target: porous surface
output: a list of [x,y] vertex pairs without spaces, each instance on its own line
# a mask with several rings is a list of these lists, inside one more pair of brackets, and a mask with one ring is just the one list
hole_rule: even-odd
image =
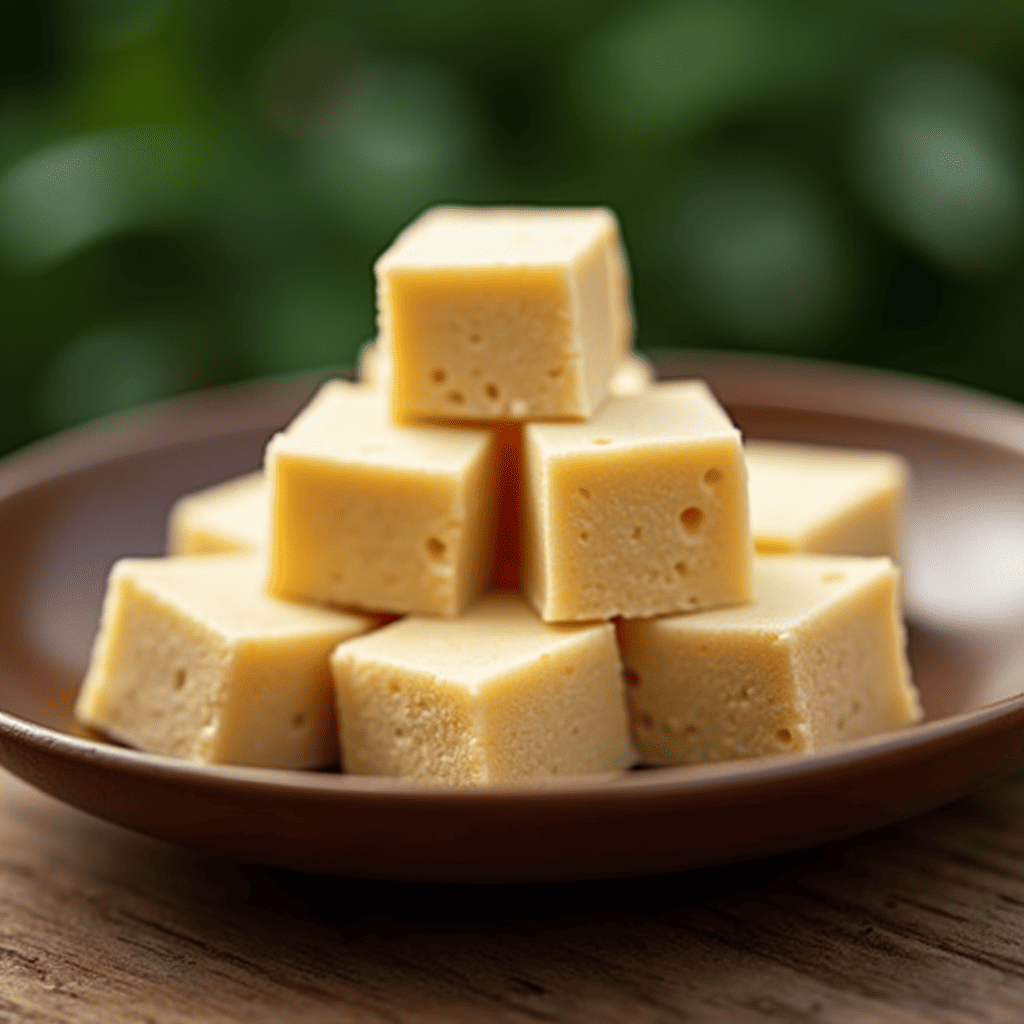
[[271,485],[272,529],[269,588],[273,595],[394,613],[419,612],[453,616],[463,608],[491,581],[496,495],[495,439],[493,430],[394,425],[389,416],[385,394],[338,380],[326,385],[294,422],[268,444],[266,466]]
[[398,776],[465,786],[615,770],[629,766],[636,759],[629,735],[621,670],[613,627],[606,623],[577,626],[545,625],[517,594],[499,593],[487,596],[460,617],[444,623],[412,615],[339,648],[332,657],[345,771],[361,774]]
[[376,626],[378,619],[276,600],[264,594],[265,562],[260,555],[215,555],[152,559],[125,559],[117,563],[110,574],[100,630],[76,709],[78,720],[119,740],[148,751],[202,762],[289,768],[318,768],[337,761],[337,739],[328,657],[339,643]]
[[739,433],[703,383],[691,382],[656,384],[633,396],[611,397],[594,419],[584,424],[528,424],[524,429],[524,580],[531,602],[547,622],[647,616],[746,601],[751,597],[751,556],[745,471]]
[[632,333],[623,256],[615,217],[605,209],[548,210],[437,208],[410,225],[377,262],[379,333],[387,342],[393,363],[394,414],[401,421],[430,418],[471,420],[557,418],[579,419],[591,416],[607,394],[608,383]]
[[803,555],[755,557],[755,602],[745,605],[690,614],[621,622],[619,629],[634,731],[643,761],[653,764],[692,763],[771,754],[813,752],[833,744],[912,724],[920,717],[919,703],[909,675],[898,595],[898,574],[889,558],[857,558]]

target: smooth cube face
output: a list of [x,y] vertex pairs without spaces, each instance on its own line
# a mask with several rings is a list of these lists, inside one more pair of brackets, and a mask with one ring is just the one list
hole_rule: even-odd
[[897,561],[900,557],[907,474],[905,462],[894,454],[771,442],[748,441],[745,452],[749,477],[752,531],[757,552],[764,553],[800,552],[857,555],[887,555]]
[[588,424],[528,424],[525,429],[524,577],[531,602],[546,621],[566,621],[647,616],[746,601],[751,598],[751,548],[747,515],[746,476],[738,433],[702,383],[688,382],[655,385],[633,397],[612,398]]
[[270,526],[270,503],[269,488],[262,471],[240,477],[183,497],[176,502],[169,517],[167,550],[172,555],[227,553],[265,550],[269,542]]
[[275,596],[394,613],[416,612],[456,615],[490,580],[493,552],[496,475],[493,431],[428,427],[397,427],[390,422],[384,394],[336,381],[325,387],[294,423],[267,446],[267,470],[272,489],[272,532],[269,589]]
[[78,720],[121,741],[151,752],[202,762],[289,768],[316,768],[337,761],[337,737],[328,657],[338,644],[377,625],[377,619],[273,600],[263,593],[265,566],[263,556],[221,555],[158,559],[127,559],[117,563],[110,576],[100,632],[76,708]]
[[692,763],[772,754],[810,752],[841,742],[912,724],[921,714],[905,658],[896,573],[889,559],[792,555],[755,558],[755,601],[749,605],[647,620],[623,621],[619,628],[633,727],[643,761],[653,764]]
[[501,593],[487,596],[459,618],[443,623],[411,615],[356,643],[342,645],[332,658],[341,727],[343,760],[346,772],[402,777],[466,786],[615,770],[629,766],[636,757],[629,736],[620,665],[612,626],[604,623],[581,626],[551,626],[542,622],[517,594]]
[[380,335],[386,337],[393,363],[394,412],[397,419],[482,419],[587,418],[606,395],[609,379],[622,353],[628,315],[625,279],[615,260],[623,260],[615,219],[607,210],[479,210],[443,208],[427,213],[402,234],[376,264]]

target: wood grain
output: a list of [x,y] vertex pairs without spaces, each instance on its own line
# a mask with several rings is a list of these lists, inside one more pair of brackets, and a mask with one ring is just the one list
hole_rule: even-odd
[[1024,773],[932,814],[842,843],[748,864],[656,878],[553,886],[458,888],[376,883],[304,875],[214,859],[125,831],[64,807],[0,771],[0,1022],[100,1022],[287,1021],[402,1022],[539,1021],[648,1024],[684,1021],[995,1021],[1024,1019]]

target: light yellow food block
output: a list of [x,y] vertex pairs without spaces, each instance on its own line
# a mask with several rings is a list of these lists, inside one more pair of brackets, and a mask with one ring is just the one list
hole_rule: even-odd
[[693,763],[780,753],[817,751],[834,743],[909,725],[920,719],[920,710],[904,653],[904,634],[900,616],[898,574],[889,558],[790,555],[755,557],[755,603],[691,614],[620,623],[620,636],[634,731],[642,759],[650,764]]
[[746,476],[739,433],[704,384],[692,381],[656,384],[636,396],[611,398],[593,420],[584,424],[527,424],[524,430],[524,579],[531,602],[546,621],[558,621],[647,616],[746,601],[751,598],[751,544],[748,523]]
[[580,419],[590,417],[605,398],[611,376],[624,351],[628,319],[625,282],[618,261],[623,259],[615,217],[606,209],[545,210],[440,208],[430,211],[403,232],[377,263],[379,334],[387,339],[393,362],[394,414],[402,422],[424,418],[479,420],[557,418]]
[[613,396],[627,396],[637,394],[647,389],[655,380],[655,374],[652,366],[646,358],[634,352],[628,352],[619,362],[609,384],[609,394]]
[[262,471],[248,474],[182,497],[176,502],[171,511],[168,524],[167,551],[173,555],[193,555],[263,550],[267,546],[270,530],[269,491]]
[[379,339],[375,339],[364,344],[359,353],[357,371],[357,378],[360,382],[371,386],[390,387],[392,374],[391,369],[391,359],[386,344]]
[[265,562],[262,555],[214,555],[155,559],[124,559],[110,573],[100,629],[75,711],[80,722],[143,750],[201,762],[284,768],[317,768],[337,761],[337,732],[329,657],[338,644],[377,625],[378,619],[274,600],[263,593]]
[[324,387],[290,427],[269,442],[266,463],[272,494],[269,591],[277,597],[316,601],[394,613],[417,612],[456,615],[489,583],[493,556],[496,476],[494,430],[394,426],[388,414],[386,396],[379,391],[335,380]]
[[802,552],[860,555],[887,555],[898,561],[901,553],[902,522],[908,473],[904,461],[895,454],[759,441],[748,441],[746,448],[751,509],[751,528],[758,553]]
[[[646,358],[635,352],[627,352],[618,362],[609,383],[608,390],[611,395],[629,395],[639,393],[655,381],[655,374],[652,366]],[[358,372],[360,382],[371,386],[390,387],[392,379],[392,364],[385,342],[378,340],[365,344],[360,353]]]
[[517,594],[499,593],[486,596],[461,617],[443,622],[412,615],[337,649],[331,660],[336,687],[344,769],[351,773],[394,776],[466,786],[616,770],[634,763],[614,628],[608,623],[556,627],[543,623]]

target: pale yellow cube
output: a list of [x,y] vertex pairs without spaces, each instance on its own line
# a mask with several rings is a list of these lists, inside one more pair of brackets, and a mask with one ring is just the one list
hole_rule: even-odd
[[110,573],[101,626],[75,712],[81,722],[116,739],[150,752],[201,762],[284,768],[317,768],[337,761],[337,733],[329,659],[337,645],[376,626],[378,619],[274,600],[264,594],[265,563],[260,555],[214,555],[156,559],[123,559]]
[[272,530],[268,589],[276,596],[395,613],[457,614],[489,584],[492,568],[496,493],[495,440],[493,430],[395,426],[388,415],[386,396],[377,391],[338,381],[328,384],[287,430],[273,438],[267,449],[266,467],[272,490]]
[[629,315],[620,241],[615,217],[606,209],[486,209],[440,208],[428,212],[402,233],[377,262],[379,334],[387,340],[393,362],[393,396],[396,419],[407,421],[425,418],[479,420],[581,419],[591,416],[605,398],[611,377],[625,349]]
[[756,550],[761,553],[801,552],[858,555],[887,555],[898,562],[901,552],[902,525],[908,474],[904,459],[889,453],[750,440],[745,451],[748,466],[752,530]]
[[634,732],[643,761],[652,764],[684,764],[772,754],[814,752],[834,744],[913,724],[921,714],[904,652],[905,640],[900,612],[898,574],[889,558],[790,555],[755,557],[755,601],[748,605],[619,624]]
[[487,596],[457,619],[443,621],[412,615],[339,648],[331,659],[337,694],[344,770],[351,773],[402,777],[462,786],[515,782],[623,769],[635,761],[628,724],[620,663],[612,624],[554,626],[543,623],[517,594],[499,593]]
[[638,394],[650,387],[655,381],[655,374],[652,365],[646,358],[635,352],[628,352],[618,363],[609,385],[609,395],[622,397]]
[[167,546],[168,553],[174,555],[194,555],[265,550],[270,532],[269,489],[263,472],[254,472],[184,496],[175,503],[169,516]]
[[635,396],[611,398],[593,420],[584,424],[528,424],[524,431],[524,579],[531,602],[546,621],[562,621],[647,616],[747,601],[751,598],[751,544],[748,523],[746,476],[739,433],[703,383],[692,382],[656,384]]

